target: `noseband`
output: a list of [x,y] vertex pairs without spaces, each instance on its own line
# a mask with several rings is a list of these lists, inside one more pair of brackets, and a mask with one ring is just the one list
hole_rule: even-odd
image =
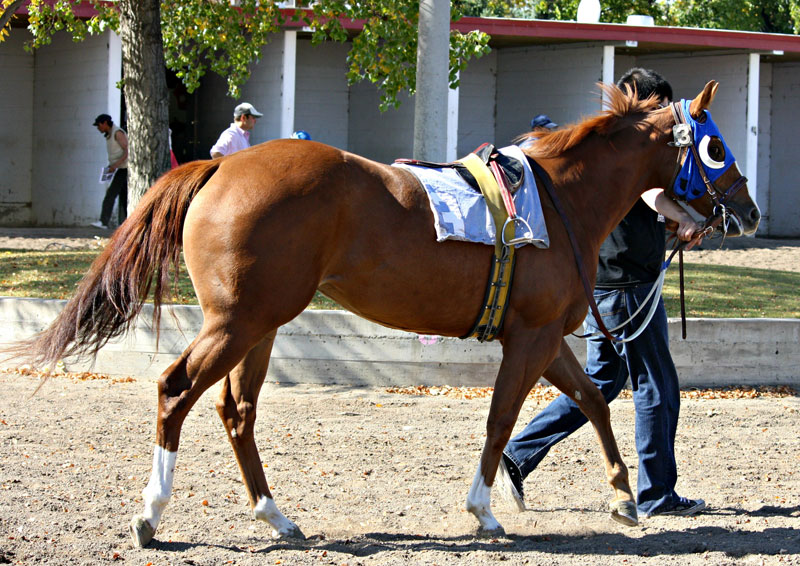
[[[691,158],[697,167],[708,194],[714,205],[711,215],[706,218],[703,227],[698,235],[708,236],[722,223],[723,238],[727,233],[729,215],[725,204],[747,183],[747,178],[741,174],[724,192],[717,188],[716,184],[710,179],[703,161],[700,157],[695,143],[693,131],[685,116],[683,106],[680,102],[672,102],[670,106],[675,122],[673,129],[674,140],[668,144],[679,149],[675,171],[669,187],[673,187],[686,159]],[[687,202],[694,199],[686,198]]]

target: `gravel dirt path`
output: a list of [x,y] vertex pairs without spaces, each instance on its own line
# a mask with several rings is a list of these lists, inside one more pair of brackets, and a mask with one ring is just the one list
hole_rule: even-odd
[[[610,521],[605,510],[610,497],[593,432],[586,427],[559,445],[526,482],[527,513],[517,514],[495,494],[493,510],[508,534],[492,540],[475,536],[477,522],[463,508],[483,444],[489,398],[460,399],[442,395],[417,396],[393,394],[378,388],[266,384],[261,394],[256,434],[266,471],[280,509],[303,529],[307,542],[271,541],[268,526],[252,520],[243,484],[214,407],[217,389],[204,396],[186,420],[177,466],[174,495],[153,543],[146,549],[133,549],[126,528],[132,515],[141,512],[141,491],[149,477],[154,434],[156,387],[153,381],[121,382],[51,378],[33,398],[38,378],[1,373],[0,438],[3,448],[0,484],[0,564],[98,564],[112,562],[141,565],[388,564],[563,564],[573,566],[635,564],[800,564],[799,397],[684,399],[678,434],[679,493],[708,500],[709,512],[693,518],[663,517],[643,520],[638,527],[626,528]],[[636,477],[632,401],[621,399],[612,403],[612,419],[623,456]],[[529,400],[520,419],[526,423],[541,406]]]

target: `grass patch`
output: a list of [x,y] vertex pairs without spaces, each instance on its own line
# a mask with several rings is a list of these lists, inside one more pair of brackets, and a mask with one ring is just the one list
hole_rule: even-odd
[[[101,250],[54,251],[0,250],[0,296],[13,297],[63,299],[69,299],[75,291],[77,285]],[[182,266],[177,295],[172,302],[179,304],[197,304],[197,300],[185,267]],[[335,302],[317,292],[309,308],[316,309],[333,309],[340,308]]]
[[[797,292],[800,281],[800,273],[783,271],[703,264],[686,264],[684,265],[686,313],[688,317],[727,318],[800,318],[800,297]],[[676,262],[667,272],[663,294],[668,316],[679,316],[679,272]]]
[[[686,263],[685,268],[687,316],[717,318],[800,318],[800,296],[795,292],[800,286],[800,273],[702,264]],[[87,271],[91,263],[99,254],[101,250],[56,251],[0,250],[0,296],[66,299],[72,295],[78,282]],[[667,273],[664,291],[664,298],[669,316],[679,316],[678,268],[674,263]],[[198,304],[184,267],[180,281],[176,304]],[[335,302],[317,293],[309,308],[316,309],[340,308]]]

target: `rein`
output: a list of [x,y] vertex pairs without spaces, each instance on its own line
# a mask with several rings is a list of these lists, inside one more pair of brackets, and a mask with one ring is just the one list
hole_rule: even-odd
[[[695,145],[692,130],[687,121],[681,104],[673,101],[671,108],[676,123],[673,127],[674,141],[668,144],[679,149],[675,171],[669,187],[673,187],[684,162],[689,156],[689,150],[699,170],[708,195],[714,204],[712,214],[705,219],[703,227],[692,237],[708,236],[722,223],[723,238],[727,232],[728,214],[725,204],[746,184],[747,178],[742,175],[724,192],[720,191],[709,177]],[[532,170],[540,177],[549,197],[560,217],[567,233],[590,310],[597,323],[599,333],[582,335],[577,337],[586,338],[602,335],[614,343],[628,342],[636,338],[649,323],[655,311],[656,302],[654,301],[642,326],[628,338],[624,339],[613,336],[602,320],[583,262],[582,256],[575,236],[563,207],[555,192],[550,176],[536,161],[528,157]],[[680,304],[682,327],[682,338],[686,340],[686,315],[684,295],[684,283],[683,250],[689,241],[679,241],[675,246],[668,259],[664,262],[659,277],[641,307],[626,321],[612,330],[617,331],[630,322],[644,307],[657,289],[660,295],[666,270],[677,253],[679,257]]]
[[584,266],[582,256],[577,241],[566,214],[560,201],[556,194],[549,174],[532,158],[528,157],[529,163],[532,169],[540,178],[547,192],[563,223],[569,238],[585,294],[589,302],[590,309],[598,324],[599,329],[605,337],[613,342],[617,342],[620,340],[613,336],[602,321]]

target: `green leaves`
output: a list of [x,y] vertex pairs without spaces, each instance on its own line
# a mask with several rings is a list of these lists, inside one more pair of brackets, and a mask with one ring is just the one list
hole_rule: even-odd
[[229,96],[239,98],[239,89],[250,77],[250,65],[259,59],[263,48],[281,28],[284,19],[275,2],[260,2],[256,0],[242,0],[237,7],[230,6],[230,2],[221,2],[164,0],[161,5],[162,31],[166,64],[184,83],[191,93],[197,88],[203,75],[210,70],[227,79]]
[[[414,94],[416,86],[416,58],[419,3],[399,0],[368,0],[345,3],[340,0],[321,0],[312,6],[312,15],[304,20],[313,31],[312,41],[319,43],[328,39],[342,42],[347,40],[348,36],[338,17],[364,22],[362,31],[352,39],[352,47],[347,57],[348,68],[347,77],[350,84],[365,80],[377,85],[381,91],[380,109],[384,111],[389,108],[399,106],[398,93],[405,91]],[[450,87],[455,88],[458,84],[458,73],[465,68],[470,59],[488,53],[489,36],[479,31],[472,31],[466,34],[451,30],[450,39]],[[454,12],[454,20],[461,16]]]
[[[186,0],[161,0],[161,25],[166,66],[182,80],[190,92],[198,87],[203,76],[210,70],[226,79],[230,96],[238,99],[240,87],[250,78],[250,66],[260,59],[262,48],[281,31],[286,18],[275,1],[240,0],[235,7],[228,1]],[[347,77],[350,84],[367,79],[382,90],[381,110],[399,106],[397,95],[402,91],[415,92],[418,2],[402,0],[359,0],[352,2],[337,0],[320,0],[311,4],[307,11],[297,10],[289,15],[290,20],[303,22],[312,31],[312,39],[316,44],[329,40],[344,42],[352,38],[352,47],[347,57]],[[37,48],[50,43],[53,33],[63,30],[69,32],[77,42],[88,34],[99,34],[109,29],[117,31],[119,27],[119,13],[117,4],[96,0],[58,1],[33,0],[30,5],[30,30],[33,36],[30,47]],[[489,52],[487,35],[477,30],[464,34],[454,31],[450,38],[450,87],[457,86],[457,76],[469,60]],[[75,8],[92,5],[98,13],[88,21],[75,16]],[[363,22],[361,33],[346,30],[340,18]],[[461,16],[456,8],[453,19]]]

